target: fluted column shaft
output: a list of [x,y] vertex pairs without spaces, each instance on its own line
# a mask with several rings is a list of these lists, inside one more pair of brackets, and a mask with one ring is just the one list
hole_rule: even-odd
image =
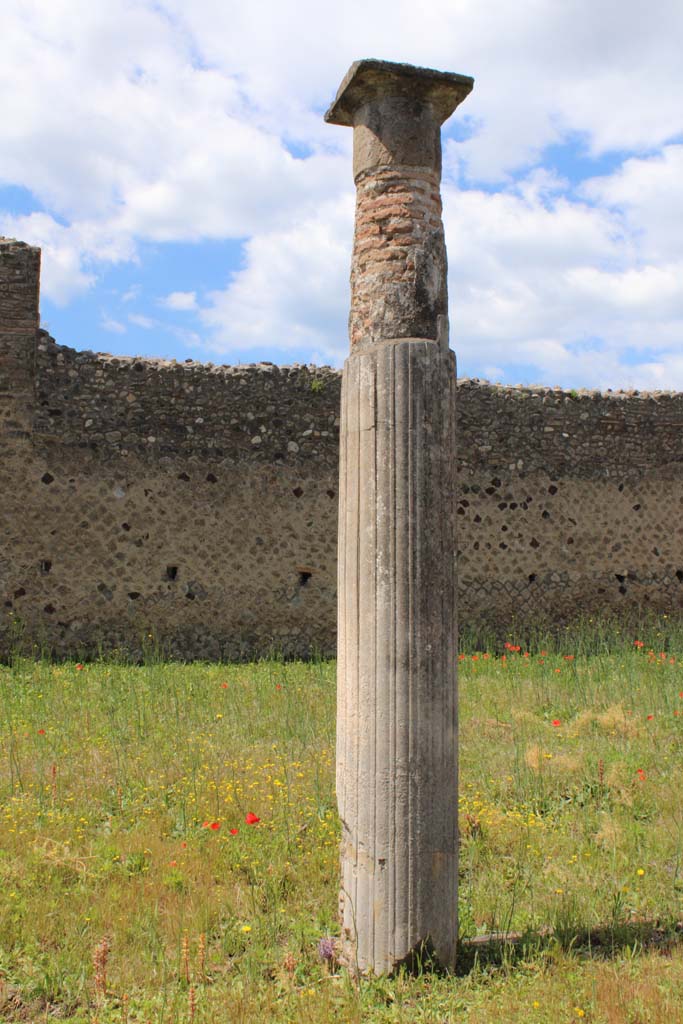
[[351,354],[345,364],[342,385],[340,476],[337,752],[337,796],[342,824],[340,909],[344,960],[360,972],[388,973],[420,951],[431,951],[444,967],[454,965],[457,930],[457,716],[454,497],[455,358],[448,348],[446,261],[440,198],[440,124],[471,89],[471,79],[375,61],[353,64],[326,119],[354,126],[354,168],[357,191],[350,322]]

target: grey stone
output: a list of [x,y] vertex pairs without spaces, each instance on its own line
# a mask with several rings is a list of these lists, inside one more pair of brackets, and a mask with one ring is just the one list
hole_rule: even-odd
[[473,87],[469,78],[384,62],[362,60],[353,65],[325,119],[354,128],[354,175],[358,190],[351,278],[350,353],[343,370],[339,486],[337,794],[342,825],[340,906],[343,961],[360,972],[389,973],[421,951],[430,950],[447,969],[455,965],[457,926],[457,732],[455,522],[455,358],[448,348],[446,261],[439,189],[441,165],[440,124]]

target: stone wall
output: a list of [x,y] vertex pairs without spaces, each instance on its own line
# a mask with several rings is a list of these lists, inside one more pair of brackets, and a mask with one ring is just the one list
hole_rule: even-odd
[[[96,355],[60,346],[38,328],[39,251],[4,239],[0,243],[0,657],[21,642],[80,657],[118,647],[136,651],[159,644],[166,653],[188,658],[244,657],[279,650],[290,656],[334,652],[336,608],[336,546],[339,374],[329,368],[258,366],[228,367]],[[565,620],[580,614],[645,606],[669,612],[683,606],[683,394],[576,393],[544,388],[507,388],[467,379],[458,384],[458,492],[460,622],[465,626],[486,623],[504,632],[514,618]]]

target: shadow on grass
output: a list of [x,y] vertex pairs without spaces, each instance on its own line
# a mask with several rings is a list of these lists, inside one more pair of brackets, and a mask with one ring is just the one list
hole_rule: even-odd
[[468,975],[476,968],[509,966],[557,951],[571,951],[579,957],[601,959],[617,957],[628,951],[633,952],[656,950],[664,954],[683,943],[683,922],[636,921],[600,926],[590,929],[581,927],[556,929],[549,928],[521,933],[496,933],[459,941],[455,974],[460,977]]

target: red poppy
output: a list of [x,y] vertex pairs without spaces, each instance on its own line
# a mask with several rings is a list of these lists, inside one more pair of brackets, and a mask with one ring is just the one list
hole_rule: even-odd
[[646,775],[643,769],[639,768],[636,773],[641,781],[643,781],[646,779]]
[[38,730],[38,735],[45,735],[46,733],[45,729],[42,728]]
[[277,683],[275,687],[278,691],[282,689],[281,684],[279,683]]
[[239,831],[237,828],[231,828],[230,830],[230,834],[233,835],[237,835]]
[[643,647],[644,646],[644,642],[639,640],[635,640],[634,642],[634,646],[639,649]]
[[216,831],[220,829],[220,822],[215,821],[211,823],[210,822],[209,828],[214,831]]
[[248,812],[245,817],[245,821],[248,825],[252,825],[256,824],[260,822],[260,818],[252,812]]
[[564,656],[564,660],[569,661],[573,661],[574,659],[574,655],[569,654],[571,655],[566,655]]
[[652,720],[654,717],[654,715],[652,714],[648,714],[647,716],[647,720]]
[[221,688],[228,688],[228,684],[227,682],[223,682],[222,684],[221,682]]
[[84,666],[83,664],[79,663],[75,665],[75,669],[78,670],[83,670]]
[[559,727],[561,726],[561,722],[559,719],[556,719],[552,720],[552,725],[555,727]]

